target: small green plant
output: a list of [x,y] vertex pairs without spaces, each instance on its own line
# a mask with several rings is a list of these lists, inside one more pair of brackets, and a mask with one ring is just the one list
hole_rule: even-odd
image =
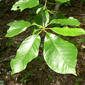
[[33,73],[30,69],[20,80],[20,82],[25,83],[28,81],[29,81],[30,77],[34,74]]
[[85,39],[81,39],[78,41],[82,42],[85,42]]
[[49,73],[48,75],[48,79],[51,80],[52,84],[53,82],[54,84],[55,80]]
[[83,79],[82,78],[78,78],[75,84],[76,85],[80,85],[80,83]]
[[[27,29],[28,27],[35,26],[37,27],[31,36],[27,37],[21,44],[16,54],[15,59],[12,59],[10,63],[12,71],[12,75],[13,74],[23,71],[26,68],[27,64],[33,60],[34,59],[38,57],[39,48],[41,40],[40,36],[39,34],[44,32],[46,33],[44,41],[44,45],[43,52],[44,58],[48,66],[54,71],[58,73],[65,74],[72,74],[77,75],[76,73],[75,66],[76,68],[77,58],[78,51],[77,48],[73,44],[63,39],[57,35],[54,34],[48,31],[49,30],[50,30],[60,35],[65,36],[70,36],[72,37],[81,35],[85,34],[85,32],[82,28],[78,28],[76,27],[80,25],[80,22],[76,19],[72,17],[66,18],[58,18],[52,19],[51,16],[53,16],[49,11],[47,8],[47,0],[45,0],[45,2],[44,6],[42,5],[37,9],[36,14],[33,19],[32,22],[27,21],[23,20],[16,20],[8,24],[8,26],[10,26],[9,30],[7,32],[6,37],[13,37],[19,34]],[[12,10],[16,11],[17,10],[23,11],[24,9],[28,8],[32,8],[37,6],[40,5],[39,2],[39,0],[19,0],[13,5]],[[68,1],[70,0],[55,0],[61,3],[63,3]],[[71,27],[73,28],[70,28]]]

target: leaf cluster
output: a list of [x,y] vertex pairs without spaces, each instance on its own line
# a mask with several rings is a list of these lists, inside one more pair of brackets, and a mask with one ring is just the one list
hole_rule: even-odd
[[[40,35],[38,35],[44,31],[46,33],[44,42],[44,46],[43,51],[44,49],[43,55],[46,62],[49,67],[56,72],[63,74],[72,74],[77,75],[75,69],[77,61],[77,57],[78,51],[75,45],[69,42],[54,34],[50,33],[49,33],[48,29],[60,35],[65,36],[73,36],[71,37],[83,35],[85,34],[85,30],[81,29],[83,28],[78,28],[78,27],[80,24],[80,22],[76,19],[72,17],[66,18],[60,18],[50,19],[50,18],[52,15],[49,10],[48,10],[46,5],[47,1],[48,0],[45,0],[45,5],[40,7],[36,10],[36,16],[34,16],[34,18],[33,22],[31,22],[23,20],[16,20],[12,22],[11,22],[7,25],[10,26],[10,27],[7,32],[6,37],[13,37],[25,31],[26,31],[26,29],[32,26],[37,27],[31,36],[27,37],[21,44],[16,54],[15,59],[12,59],[10,65],[11,65],[12,73],[13,74],[23,71],[26,67],[28,63],[32,61],[34,58],[38,57],[39,48],[41,40]],[[19,0],[13,5],[12,10],[16,11],[17,10],[23,11],[23,10],[27,8],[31,8],[35,7],[39,5],[39,0]],[[60,3],[64,3],[70,0],[55,0]],[[54,26],[52,27],[49,26],[52,25],[54,24]]]

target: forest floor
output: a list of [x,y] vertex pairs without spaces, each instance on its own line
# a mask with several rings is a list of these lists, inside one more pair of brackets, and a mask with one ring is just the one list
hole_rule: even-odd
[[[6,38],[4,37],[8,28],[7,23],[8,23],[14,20],[20,20],[22,19],[27,20],[29,17],[29,12],[30,11],[26,10],[22,12],[16,12],[10,11],[11,7],[14,2],[13,3],[9,3],[13,1],[11,0],[9,2],[2,4],[4,6],[0,6],[0,85],[85,85],[85,43],[83,43],[79,42],[79,39],[85,38],[85,36],[73,37],[69,37],[69,41],[73,42],[77,47],[79,51],[78,58],[77,67],[76,65],[77,76],[67,74],[65,75],[60,74],[56,73],[49,68],[46,64],[42,57],[43,55],[42,50],[40,50],[40,54],[41,56],[34,60],[30,63],[29,63],[27,67],[23,72],[13,75],[11,75],[10,61],[11,57],[15,56],[17,48],[18,48],[20,44],[25,38],[31,34],[31,30],[29,29],[25,32],[13,38]],[[61,12],[67,15],[65,16],[78,18],[81,23],[80,28],[81,26],[84,30],[85,28],[85,3],[80,2],[77,0],[72,3],[72,6],[69,6],[63,5],[60,7],[60,11],[63,11]]]

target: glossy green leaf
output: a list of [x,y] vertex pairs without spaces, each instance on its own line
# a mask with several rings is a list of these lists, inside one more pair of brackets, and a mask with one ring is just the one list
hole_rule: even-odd
[[28,63],[32,61],[32,60],[38,56],[40,41],[40,37],[39,36],[37,37],[36,35],[32,35],[32,36],[26,38],[22,43],[17,51],[17,53],[15,59],[12,59],[10,65],[11,63],[12,74],[17,73],[22,71],[26,68],[27,64]]
[[55,0],[60,3],[64,3],[69,1],[71,0]]
[[72,17],[68,17],[70,18],[57,19],[53,19],[50,23],[51,24],[55,24],[66,25],[75,26],[79,26],[80,24],[80,22],[76,19]]
[[50,28],[50,29],[58,34],[65,36],[75,36],[84,35],[85,34],[85,30],[84,30],[81,28],[74,28],[62,27],[64,28],[57,27],[53,27],[55,28]]
[[8,24],[9,27],[10,25],[10,27],[7,32],[6,37],[12,37],[17,35],[24,31],[29,27],[31,26],[31,23],[27,21],[21,20],[17,20],[19,21],[15,21]]
[[75,66],[76,68],[77,58],[77,48],[71,43],[67,41],[66,41],[59,37],[53,34],[48,33],[45,38],[44,47],[44,58],[49,67],[54,71],[58,73],[65,74],[72,74],[76,75]]
[[27,8],[32,8],[38,5],[39,5],[39,0],[20,0],[18,1],[13,5],[12,10],[16,11],[16,10],[20,9],[21,11]]

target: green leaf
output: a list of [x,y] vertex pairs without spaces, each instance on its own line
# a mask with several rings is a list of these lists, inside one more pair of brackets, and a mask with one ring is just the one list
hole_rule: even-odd
[[37,29],[33,29],[32,34],[32,35],[36,33],[38,30]]
[[40,12],[38,15],[34,16],[34,21],[33,25],[35,22],[36,26],[38,23],[38,25],[42,25],[42,14]]
[[49,67],[54,71],[62,74],[72,74],[76,75],[75,66],[76,68],[77,59],[77,55],[78,51],[77,53],[77,48],[71,43],[67,41],[63,40],[63,39],[53,34],[48,33],[45,38],[44,47],[44,58]]
[[62,18],[66,19],[66,14],[62,13],[63,12],[58,12],[57,14],[56,12],[57,19],[64,19]]
[[74,28],[62,27],[64,28],[57,27],[53,27],[55,28],[50,28],[50,29],[58,34],[65,36],[75,36],[84,35],[85,33],[85,31],[83,29],[79,28]]
[[58,19],[54,19],[49,23],[51,24],[55,24],[66,25],[75,26],[79,26],[80,24],[80,22],[76,19],[72,17],[68,17],[70,18]]
[[27,8],[32,8],[38,5],[39,5],[39,0],[20,0],[16,2],[13,6],[11,10],[14,10],[15,11],[19,9],[22,11]]
[[39,36],[37,37],[36,35],[32,35],[32,36],[26,38],[22,43],[17,51],[17,53],[15,59],[12,59],[10,65],[11,63],[12,74],[14,74],[22,71],[26,68],[27,64],[28,63],[32,61],[32,60],[38,56],[40,41],[40,37]]
[[42,23],[43,27],[47,27],[47,24],[48,26],[50,16],[48,10],[44,10],[42,13],[42,19],[43,23],[42,21],[43,25]]
[[41,12],[43,8],[44,7],[41,7],[37,9],[36,14],[40,14],[38,13]]
[[49,13],[46,9],[45,12],[45,14],[44,17],[45,15],[44,20],[45,27],[48,25],[50,17]]
[[9,27],[10,25],[10,27],[7,32],[6,37],[12,37],[17,35],[24,31],[29,27],[31,26],[31,23],[27,21],[21,20],[16,21],[18,20],[15,20],[15,21],[8,24]]
[[82,42],[85,42],[85,39],[81,39],[78,41]]
[[[39,12],[38,15],[34,16],[34,23],[33,24],[38,25],[36,26],[40,25],[44,27],[45,26],[46,27],[48,25],[50,16],[47,10],[42,11],[44,12]],[[36,23],[37,24],[35,24],[35,23]]]
[[55,0],[60,3],[64,3],[69,1],[71,0]]

